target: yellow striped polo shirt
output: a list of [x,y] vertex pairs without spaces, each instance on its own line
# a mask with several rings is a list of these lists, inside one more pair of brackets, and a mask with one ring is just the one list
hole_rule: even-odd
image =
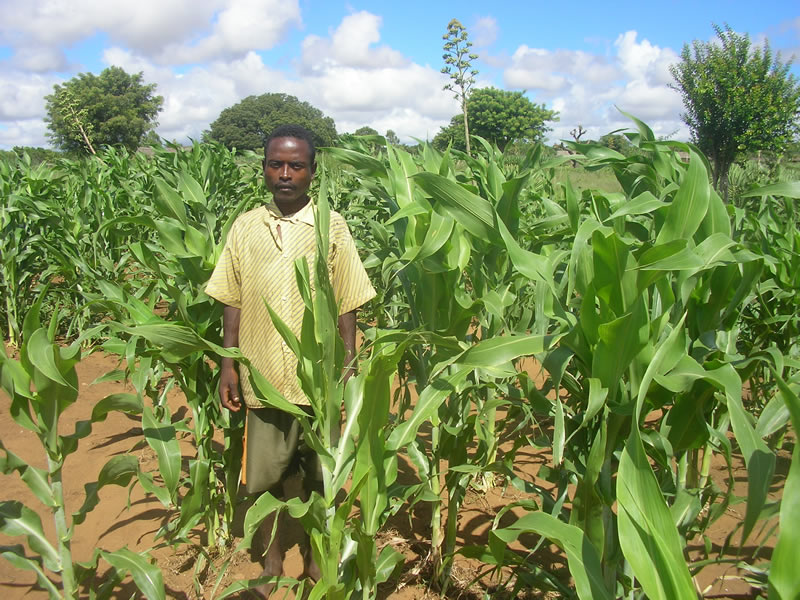
[[[240,309],[239,347],[243,353],[290,402],[301,405],[309,404],[296,375],[297,359],[273,325],[265,301],[299,338],[305,306],[297,288],[294,264],[297,258],[306,257],[313,284],[316,243],[314,224],[314,209],[311,201],[295,214],[284,216],[272,201],[238,217],[230,229],[220,258],[205,290],[208,295],[225,304]],[[356,309],[376,295],[361,261],[346,222],[338,213],[330,211],[329,274],[340,314]],[[245,402],[249,407],[260,408],[248,379],[246,371],[242,366],[240,382]]]

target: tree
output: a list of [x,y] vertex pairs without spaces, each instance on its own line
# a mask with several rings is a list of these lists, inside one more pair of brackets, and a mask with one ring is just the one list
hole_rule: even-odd
[[471,62],[479,57],[475,54],[469,53],[469,48],[473,45],[468,40],[467,31],[457,19],[452,19],[448,24],[446,34],[442,37],[445,41],[443,58],[446,66],[442,68],[441,72],[448,75],[452,81],[442,89],[452,91],[462,110],[464,135],[467,155],[470,153],[468,110],[467,102],[471,88],[475,81],[474,77],[478,74],[477,70],[472,68]]
[[248,96],[237,104],[223,110],[218,117],[210,126],[210,130],[204,132],[204,139],[219,141],[227,147],[243,150],[257,150],[262,148],[266,139],[274,128],[280,125],[290,123],[304,126],[314,134],[315,143],[320,146],[332,146],[338,138],[333,119],[324,115],[321,111],[310,104],[290,95],[278,93],[267,93],[259,96]]
[[633,154],[636,148],[624,135],[610,133],[600,137],[598,143],[622,154],[626,156]]
[[726,25],[724,29],[714,25],[720,43],[694,41],[691,46],[684,44],[680,62],[670,67],[675,83],[670,86],[680,93],[686,110],[681,119],[690,127],[692,139],[709,158],[712,165],[713,184],[727,199],[728,171],[738,155],[762,149],[780,150],[798,134],[798,115],[800,111],[800,88],[795,77],[789,73],[790,63],[782,63],[779,55],[773,56],[767,41],[760,47],[752,47],[748,36],[735,33]]
[[371,127],[367,126],[362,126],[354,132],[354,135],[360,136],[375,135],[379,135],[378,131]]
[[388,144],[395,146],[399,146],[400,142],[399,138],[396,133],[392,129],[388,129],[385,134],[385,138]]
[[587,133],[587,132],[580,123],[576,128],[570,131],[570,135],[573,137],[576,142],[579,142],[581,137]]
[[[471,132],[496,144],[501,151],[510,143],[516,141],[533,142],[541,140],[546,132],[551,130],[545,122],[558,120],[557,112],[546,109],[544,105],[539,105],[532,102],[521,92],[506,91],[495,88],[483,88],[475,90],[470,96],[467,105],[472,125]],[[441,129],[434,139],[434,146],[441,149],[450,144],[459,149],[467,148],[463,137],[464,131],[459,122],[461,115],[452,118],[450,125]]]
[[102,71],[99,76],[89,73],[82,73],[63,84],[55,85],[53,94],[45,97],[47,115],[45,121],[50,131],[48,137],[55,146],[66,151],[93,154],[97,146],[123,146],[131,150],[136,150],[145,136],[157,126],[156,117],[163,105],[163,97],[155,95],[156,84],[144,84],[142,72],[131,76],[121,68],[112,66]]

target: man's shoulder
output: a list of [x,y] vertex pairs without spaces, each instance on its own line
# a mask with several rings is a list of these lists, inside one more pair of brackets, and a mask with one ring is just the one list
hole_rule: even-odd
[[260,205],[241,214],[235,219],[233,226],[238,229],[245,228],[245,229],[254,224],[261,222],[269,213],[264,205]]
[[349,227],[345,219],[341,215],[341,214],[331,209],[330,214],[330,229],[332,233],[350,232]]

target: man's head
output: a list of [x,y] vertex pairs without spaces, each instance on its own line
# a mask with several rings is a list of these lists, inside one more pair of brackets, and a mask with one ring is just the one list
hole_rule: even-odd
[[307,143],[310,150],[310,158],[311,164],[315,164],[315,160],[316,150],[314,140],[313,133],[304,127],[296,124],[285,124],[277,127],[271,132],[264,145],[264,154],[266,155],[270,144],[273,140],[281,138],[293,138],[303,140]]
[[274,202],[284,214],[291,214],[303,207],[308,201],[307,193],[315,171],[315,149],[312,134],[304,128],[296,125],[284,125],[275,129],[265,143],[265,156],[263,167],[265,182],[268,189],[273,195]]

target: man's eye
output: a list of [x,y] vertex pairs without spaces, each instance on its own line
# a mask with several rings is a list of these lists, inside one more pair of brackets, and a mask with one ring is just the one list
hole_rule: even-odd
[[297,170],[301,170],[304,166],[304,164],[302,163],[292,163],[291,165],[292,169]]

